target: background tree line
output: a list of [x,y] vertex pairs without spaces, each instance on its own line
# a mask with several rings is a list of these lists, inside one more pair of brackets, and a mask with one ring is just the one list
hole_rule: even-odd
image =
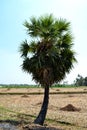
[[75,85],[78,86],[87,86],[87,77],[84,77],[78,74],[78,75],[75,81],[74,82]]

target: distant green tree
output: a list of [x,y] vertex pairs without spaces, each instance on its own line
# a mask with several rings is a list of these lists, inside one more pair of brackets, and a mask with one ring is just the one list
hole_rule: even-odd
[[76,79],[76,83],[75,81],[76,86],[83,86],[83,77],[82,76],[78,74],[78,75]]
[[84,80],[84,86],[87,86],[87,77],[85,77]]
[[76,86],[87,86],[87,77],[85,77],[85,78],[78,74],[78,75],[74,83],[75,83]]
[[33,80],[37,81],[35,82],[41,84],[45,91],[44,92],[44,98],[42,106],[39,114],[35,120],[34,123],[38,124],[43,125],[46,116],[49,100],[49,87],[53,84],[59,82],[65,77],[66,73],[69,73],[73,66],[73,63],[76,62],[75,56],[75,52],[72,49],[73,43],[73,39],[72,35],[70,31],[70,22],[68,22],[64,19],[56,19],[51,15],[45,15],[47,16],[42,16],[38,18],[32,17],[29,22],[25,21],[24,25],[27,29],[27,31],[28,35],[32,38],[31,42],[27,43],[29,42],[26,40],[21,44],[20,48],[21,56],[23,59],[22,69],[26,72],[31,73],[32,75]]

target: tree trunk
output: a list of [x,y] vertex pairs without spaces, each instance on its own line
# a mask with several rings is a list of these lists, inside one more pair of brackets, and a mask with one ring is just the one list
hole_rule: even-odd
[[34,122],[36,124],[43,125],[46,115],[48,107],[49,99],[49,87],[45,87],[44,94],[44,98],[42,106],[38,116],[37,117]]

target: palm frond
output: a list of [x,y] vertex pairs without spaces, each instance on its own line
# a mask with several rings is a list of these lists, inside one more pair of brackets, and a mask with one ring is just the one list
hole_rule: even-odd
[[65,43],[70,45],[73,41],[73,38],[71,33],[69,32],[70,33],[66,33],[63,37],[62,35],[63,38],[62,41],[63,39],[62,43]]
[[27,33],[32,37],[38,37],[39,35],[40,28],[40,24],[39,20],[34,17],[33,16],[30,20],[30,23],[26,21],[25,20],[24,25],[27,29]]
[[50,15],[46,15],[45,17],[41,16],[40,19],[41,24],[43,27],[48,29],[49,27],[50,29],[50,25],[51,27],[54,22],[54,19],[52,14]]
[[19,50],[21,54],[21,57],[26,57],[28,53],[29,49],[29,45],[28,44],[26,39],[25,42],[24,40],[20,47],[20,50]]
[[67,31],[71,30],[70,29],[70,22],[67,22],[66,19],[61,19],[61,18],[58,20],[56,20],[54,26],[56,31],[58,35],[61,35]]
[[29,50],[30,53],[35,53],[37,50],[37,43],[35,41],[31,41],[29,47],[30,47]]

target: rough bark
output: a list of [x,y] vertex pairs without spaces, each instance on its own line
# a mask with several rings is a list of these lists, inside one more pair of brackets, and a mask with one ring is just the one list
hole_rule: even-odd
[[45,87],[44,93],[44,97],[42,106],[40,111],[37,117],[34,122],[36,124],[43,125],[47,112],[49,100],[49,87]]

